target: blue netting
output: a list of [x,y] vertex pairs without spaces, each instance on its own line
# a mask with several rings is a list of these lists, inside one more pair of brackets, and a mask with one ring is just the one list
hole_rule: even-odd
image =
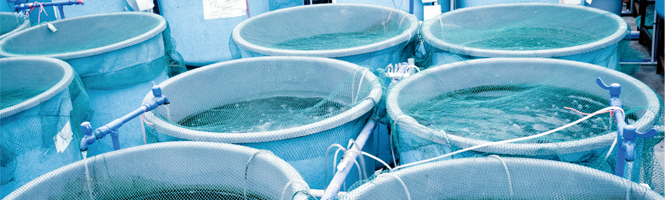
[[[590,64],[554,59],[530,58],[493,58],[472,60],[434,67],[417,74],[397,84],[391,91],[387,100],[388,114],[392,120],[395,145],[400,154],[401,163],[409,163],[434,157],[456,150],[483,144],[489,141],[528,136],[544,132],[581,118],[583,115],[562,107],[569,107],[587,112],[592,112],[607,106],[608,91],[601,88],[596,84],[596,77],[600,77],[607,83],[619,83],[622,87],[621,100],[627,116],[627,123],[635,126],[641,131],[646,131],[658,122],[662,106],[660,99],[650,88],[639,81],[622,73]],[[592,167],[610,172],[614,170],[614,158],[603,159],[617,135],[609,121],[609,116],[605,114],[568,128],[560,133],[563,138],[539,138],[519,143],[512,143],[485,147],[453,157],[466,157],[489,153],[510,156],[529,157],[564,161]],[[444,107],[432,109],[433,101]],[[638,163],[634,169],[640,168]],[[449,106],[446,102],[455,104]]]
[[30,26],[30,22],[25,20],[17,14],[12,12],[0,12],[0,40],[12,34],[21,30],[29,27]]
[[87,96],[81,85],[81,81],[68,64],[59,60],[48,58],[29,58],[6,58],[0,59],[0,78],[2,105],[0,112],[1,121],[0,148],[1,160],[0,164],[2,193],[0,197],[4,197],[12,191],[39,176],[57,168],[79,160],[78,142],[82,136],[80,129],[76,125],[82,121],[89,120],[92,114],[89,110]]
[[89,158],[60,168],[42,176],[11,194],[6,199],[18,200],[53,199],[128,199],[139,200],[186,199],[227,199],[231,200],[298,199],[308,199],[309,188],[300,175],[287,163],[270,152],[236,145],[201,142],[172,142],[170,143],[153,144],[121,150]]
[[[350,63],[332,59],[305,57],[263,57],[224,62],[202,67],[177,76],[160,84],[164,94],[172,103],[145,114],[149,142],[156,142],[187,140],[209,141],[240,144],[271,151],[294,166],[313,188],[323,189],[324,185],[323,175],[325,167],[329,168],[329,179],[332,178],[332,160],[334,151],[329,152],[329,166],[325,166],[326,149],[332,144],[340,144],[346,147],[350,139],[356,138],[371,115],[381,95],[381,88],[375,76],[365,68]],[[351,173],[348,178],[349,182],[356,182],[358,173]],[[376,151],[368,141],[370,147],[365,150],[376,155]],[[369,162],[367,169],[371,172],[374,168],[374,162]],[[153,98],[149,93],[145,100]]]
[[[140,107],[142,98],[150,89],[154,81],[155,85],[168,78],[167,73],[173,75],[184,68],[181,62],[171,62],[177,60],[178,54],[172,49],[174,45],[170,41],[170,33],[165,20],[160,15],[138,12],[122,12],[69,18],[52,22],[53,26],[57,28],[57,32],[50,31],[45,24],[32,27],[4,39],[0,41],[0,56],[47,56],[61,59],[69,63],[80,77],[90,97],[91,108],[96,111],[91,123],[94,128],[104,125]],[[128,123],[119,129],[122,148],[143,144],[139,119]],[[95,155],[113,150],[110,138],[104,138],[90,147],[89,155]]]
[[626,35],[627,25],[623,19],[613,14],[597,9],[573,5],[538,3],[525,3],[523,4],[508,4],[483,6],[461,9],[441,14],[423,23],[422,28],[422,34],[425,45],[426,52],[418,66],[429,67],[464,60],[487,57],[550,57],[585,62],[602,66],[620,71],[617,53],[618,43]]
[[612,174],[582,166],[553,161],[534,159],[488,156],[490,157],[469,158],[435,162],[415,166],[395,171],[377,174],[368,181],[343,196],[339,199],[600,199],[663,199],[663,197],[643,186]]
[[[404,62],[411,56],[417,32],[418,22],[415,17],[405,12],[388,8],[368,5],[344,4],[321,4],[310,6],[305,6],[280,10],[250,19],[238,25],[234,31],[230,46],[234,58],[243,58],[261,56],[304,56],[327,57],[348,61],[359,65],[368,67],[373,71],[379,68],[385,68],[387,64]],[[287,48],[282,48],[274,45],[288,41],[295,41]],[[343,35],[346,37],[325,37],[332,35]],[[286,27],[282,24],[291,24]]]

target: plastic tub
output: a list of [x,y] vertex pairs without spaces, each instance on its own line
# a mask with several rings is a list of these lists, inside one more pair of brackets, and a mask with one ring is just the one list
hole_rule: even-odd
[[30,27],[30,22],[29,20],[25,20],[17,14],[12,12],[0,12],[0,40],[3,38],[8,36],[23,29]]
[[625,37],[627,30],[627,24],[622,18],[602,10],[575,5],[540,3],[523,3],[519,4],[507,4],[483,6],[461,9],[441,14],[422,23],[422,34],[429,57],[422,66],[433,66],[471,59],[489,57],[545,57],[579,61],[594,64],[621,71],[629,71],[620,68],[617,54],[618,42]]
[[[423,71],[397,84],[390,92],[387,99],[387,110],[394,126],[393,136],[402,164],[431,158],[457,150],[495,141],[499,141],[543,133],[580,119],[583,115],[563,107],[569,107],[589,114],[608,106],[609,91],[598,86],[595,78],[600,77],[606,84],[617,83],[621,85],[621,101],[627,116],[627,123],[635,126],[639,132],[646,132],[658,121],[662,111],[662,101],[647,85],[627,75],[595,65],[567,60],[539,58],[491,58],[471,60],[439,66]],[[617,136],[615,122],[612,129],[608,123],[609,114],[602,114],[561,132],[527,141],[489,146],[453,156],[453,158],[470,157],[480,154],[494,154],[519,157],[528,157],[564,161],[592,167],[612,172],[615,159],[602,160]],[[633,173],[639,172],[639,157],[634,163]],[[641,149],[641,139],[636,139],[637,149]]]
[[87,107],[87,99],[84,92],[80,91],[80,83],[71,67],[63,61],[50,58],[22,57],[20,58],[0,58],[0,79],[2,103],[0,105],[0,118],[2,122],[0,136],[0,150],[1,160],[0,164],[1,192],[0,197],[4,197],[15,189],[48,172],[81,159],[78,149],[77,139],[81,138],[80,129],[72,129],[71,124],[80,123],[81,118],[85,118],[81,111]]
[[200,142],[174,142],[168,143],[153,144],[125,149],[88,158],[60,168],[36,179],[10,194],[6,199],[153,199],[307,199],[308,187],[298,173],[285,162],[269,152],[236,145]]
[[[164,93],[172,103],[145,114],[145,118],[150,142],[158,142],[184,140],[205,141],[240,144],[256,148],[269,150],[288,162],[298,171],[312,188],[323,189],[326,151],[331,144],[339,144],[346,148],[350,139],[355,139],[363,128],[382,92],[376,77],[366,69],[347,62],[324,58],[300,57],[264,57],[223,62],[210,65],[181,74],[160,84]],[[332,178],[333,150],[328,153],[328,182]],[[354,168],[347,179],[348,186],[357,180],[359,175]],[[367,168],[371,174],[374,168],[374,162],[367,157]],[[370,140],[364,150],[375,154]],[[146,97],[146,101],[152,98],[150,92]]]
[[376,176],[370,181],[356,188],[339,199],[599,199],[664,199],[660,195],[641,185],[608,173],[582,166],[567,163],[545,160],[491,156],[479,158],[469,158],[428,163],[392,172],[387,172]]
[[[232,31],[238,24],[250,17],[252,18],[266,12],[278,9],[296,6],[303,5],[303,0],[252,0],[254,1],[235,0],[224,3],[232,6],[216,5],[207,1],[188,1],[166,0],[159,0],[160,14],[164,16],[168,21],[171,29],[171,34],[176,44],[176,49],[182,56],[187,65],[197,66],[201,66],[223,61],[230,60],[232,56],[228,46]],[[235,10],[225,11],[223,10],[231,8]]]
[[384,69],[388,64],[405,62],[411,56],[414,45],[409,45],[417,36],[419,23],[415,16],[402,11],[380,6],[353,4],[318,4],[320,5],[305,6],[283,9],[257,16],[243,22],[234,29],[231,50],[235,58],[242,58],[262,56],[304,56],[333,58],[348,61],[359,65],[368,67],[373,71],[379,68]]
[[[166,26],[166,21],[160,15],[138,12],[122,12],[71,18],[51,22],[58,32],[52,32],[44,23],[24,30],[0,40],[0,56],[43,56],[57,58],[68,62],[79,75],[90,98],[90,105],[95,112],[91,122],[93,129],[110,122],[140,107],[143,95],[151,89],[152,85],[167,79],[167,57],[165,53],[162,32]],[[142,144],[141,125],[138,119],[129,122],[119,129],[121,148],[125,148]],[[94,143],[90,148],[89,154],[94,155],[113,150],[110,136]]]

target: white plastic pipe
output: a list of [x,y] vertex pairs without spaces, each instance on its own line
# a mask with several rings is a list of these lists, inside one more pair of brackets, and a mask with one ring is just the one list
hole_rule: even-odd
[[325,190],[320,200],[334,199],[341,187],[347,176],[354,164],[352,161],[356,159],[359,154],[355,152],[360,152],[363,147],[371,134],[372,133],[376,123],[374,120],[369,120],[361,132],[356,140],[354,145],[350,148],[356,151],[347,151],[343,157],[331,182]]

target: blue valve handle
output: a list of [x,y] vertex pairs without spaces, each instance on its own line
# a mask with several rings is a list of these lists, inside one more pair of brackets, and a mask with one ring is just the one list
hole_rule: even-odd
[[630,161],[634,161],[635,159],[635,143],[634,139],[637,137],[644,138],[650,138],[655,136],[659,133],[654,129],[651,129],[644,133],[639,133],[637,132],[635,127],[631,125],[627,125],[624,129],[623,134],[623,138],[624,140],[621,145],[620,148],[626,152],[625,156],[625,160]]
[[600,77],[597,77],[596,81],[599,86],[604,89],[609,90],[610,94],[610,96],[609,105],[615,107],[622,107],[622,105],[619,97],[621,93],[621,88],[620,84],[616,83],[612,83],[609,87],[604,83]]
[[[625,113],[621,112],[615,112],[614,114],[617,124],[617,144],[620,144],[616,155],[616,162],[615,175],[623,177],[624,173],[625,161],[635,161],[635,137],[648,138],[653,137],[658,134],[654,128],[644,133],[638,133],[633,125],[627,125],[625,122]],[[620,84],[616,83],[612,83],[609,87],[604,83],[600,77],[595,80],[599,86],[604,89],[609,90],[610,94],[609,104],[613,107],[622,107],[622,104],[620,100],[621,88]]]
[[155,86],[151,89],[155,98],[150,100],[139,108],[120,118],[116,119],[109,123],[105,125],[98,128],[93,132],[91,126],[89,122],[83,122],[81,125],[82,132],[84,133],[84,137],[80,143],[80,150],[85,152],[88,148],[88,145],[93,144],[97,140],[102,138],[109,134],[111,135],[113,142],[114,151],[120,149],[117,129],[132,119],[140,115],[145,112],[153,110],[160,105],[166,105],[171,102],[164,96],[162,96],[162,92],[160,86]]

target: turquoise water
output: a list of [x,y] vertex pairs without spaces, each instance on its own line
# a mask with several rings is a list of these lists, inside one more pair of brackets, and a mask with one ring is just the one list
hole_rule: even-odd
[[2,109],[13,106],[17,104],[21,103],[42,93],[50,88],[46,87],[45,88],[39,89],[31,89],[9,90],[0,90],[0,95],[1,99],[0,104],[0,109]]
[[270,98],[250,100],[228,104],[189,116],[176,124],[186,127],[190,129],[213,132],[246,133],[244,132],[260,132],[284,129],[296,127],[320,121],[344,111],[349,108],[342,104],[330,101],[326,101],[322,98],[274,97]]
[[[549,86],[538,86],[513,86],[483,86],[450,92],[419,103],[405,113],[415,118],[422,125],[452,134],[475,139],[490,141],[498,141],[528,136],[542,133],[557,128],[581,118],[585,116],[562,107],[570,107],[586,113],[591,113],[608,106],[605,99],[582,92],[569,89]],[[557,132],[524,142],[544,143],[577,140],[602,135],[614,130],[609,124],[609,113],[597,115],[578,124]]]
[[292,39],[271,45],[271,48],[295,50],[325,50],[340,49],[356,47],[367,45],[383,41],[397,36],[403,32],[403,30],[398,28],[388,26],[387,28],[382,25],[376,25],[359,32],[333,33],[321,34],[303,38]]
[[494,29],[484,30],[448,31],[437,36],[446,42],[469,47],[485,49],[525,51],[528,50],[538,50],[562,48],[586,44],[600,40],[602,37],[593,36],[588,33],[578,31],[550,28],[541,28],[525,27],[505,28],[502,27]]

